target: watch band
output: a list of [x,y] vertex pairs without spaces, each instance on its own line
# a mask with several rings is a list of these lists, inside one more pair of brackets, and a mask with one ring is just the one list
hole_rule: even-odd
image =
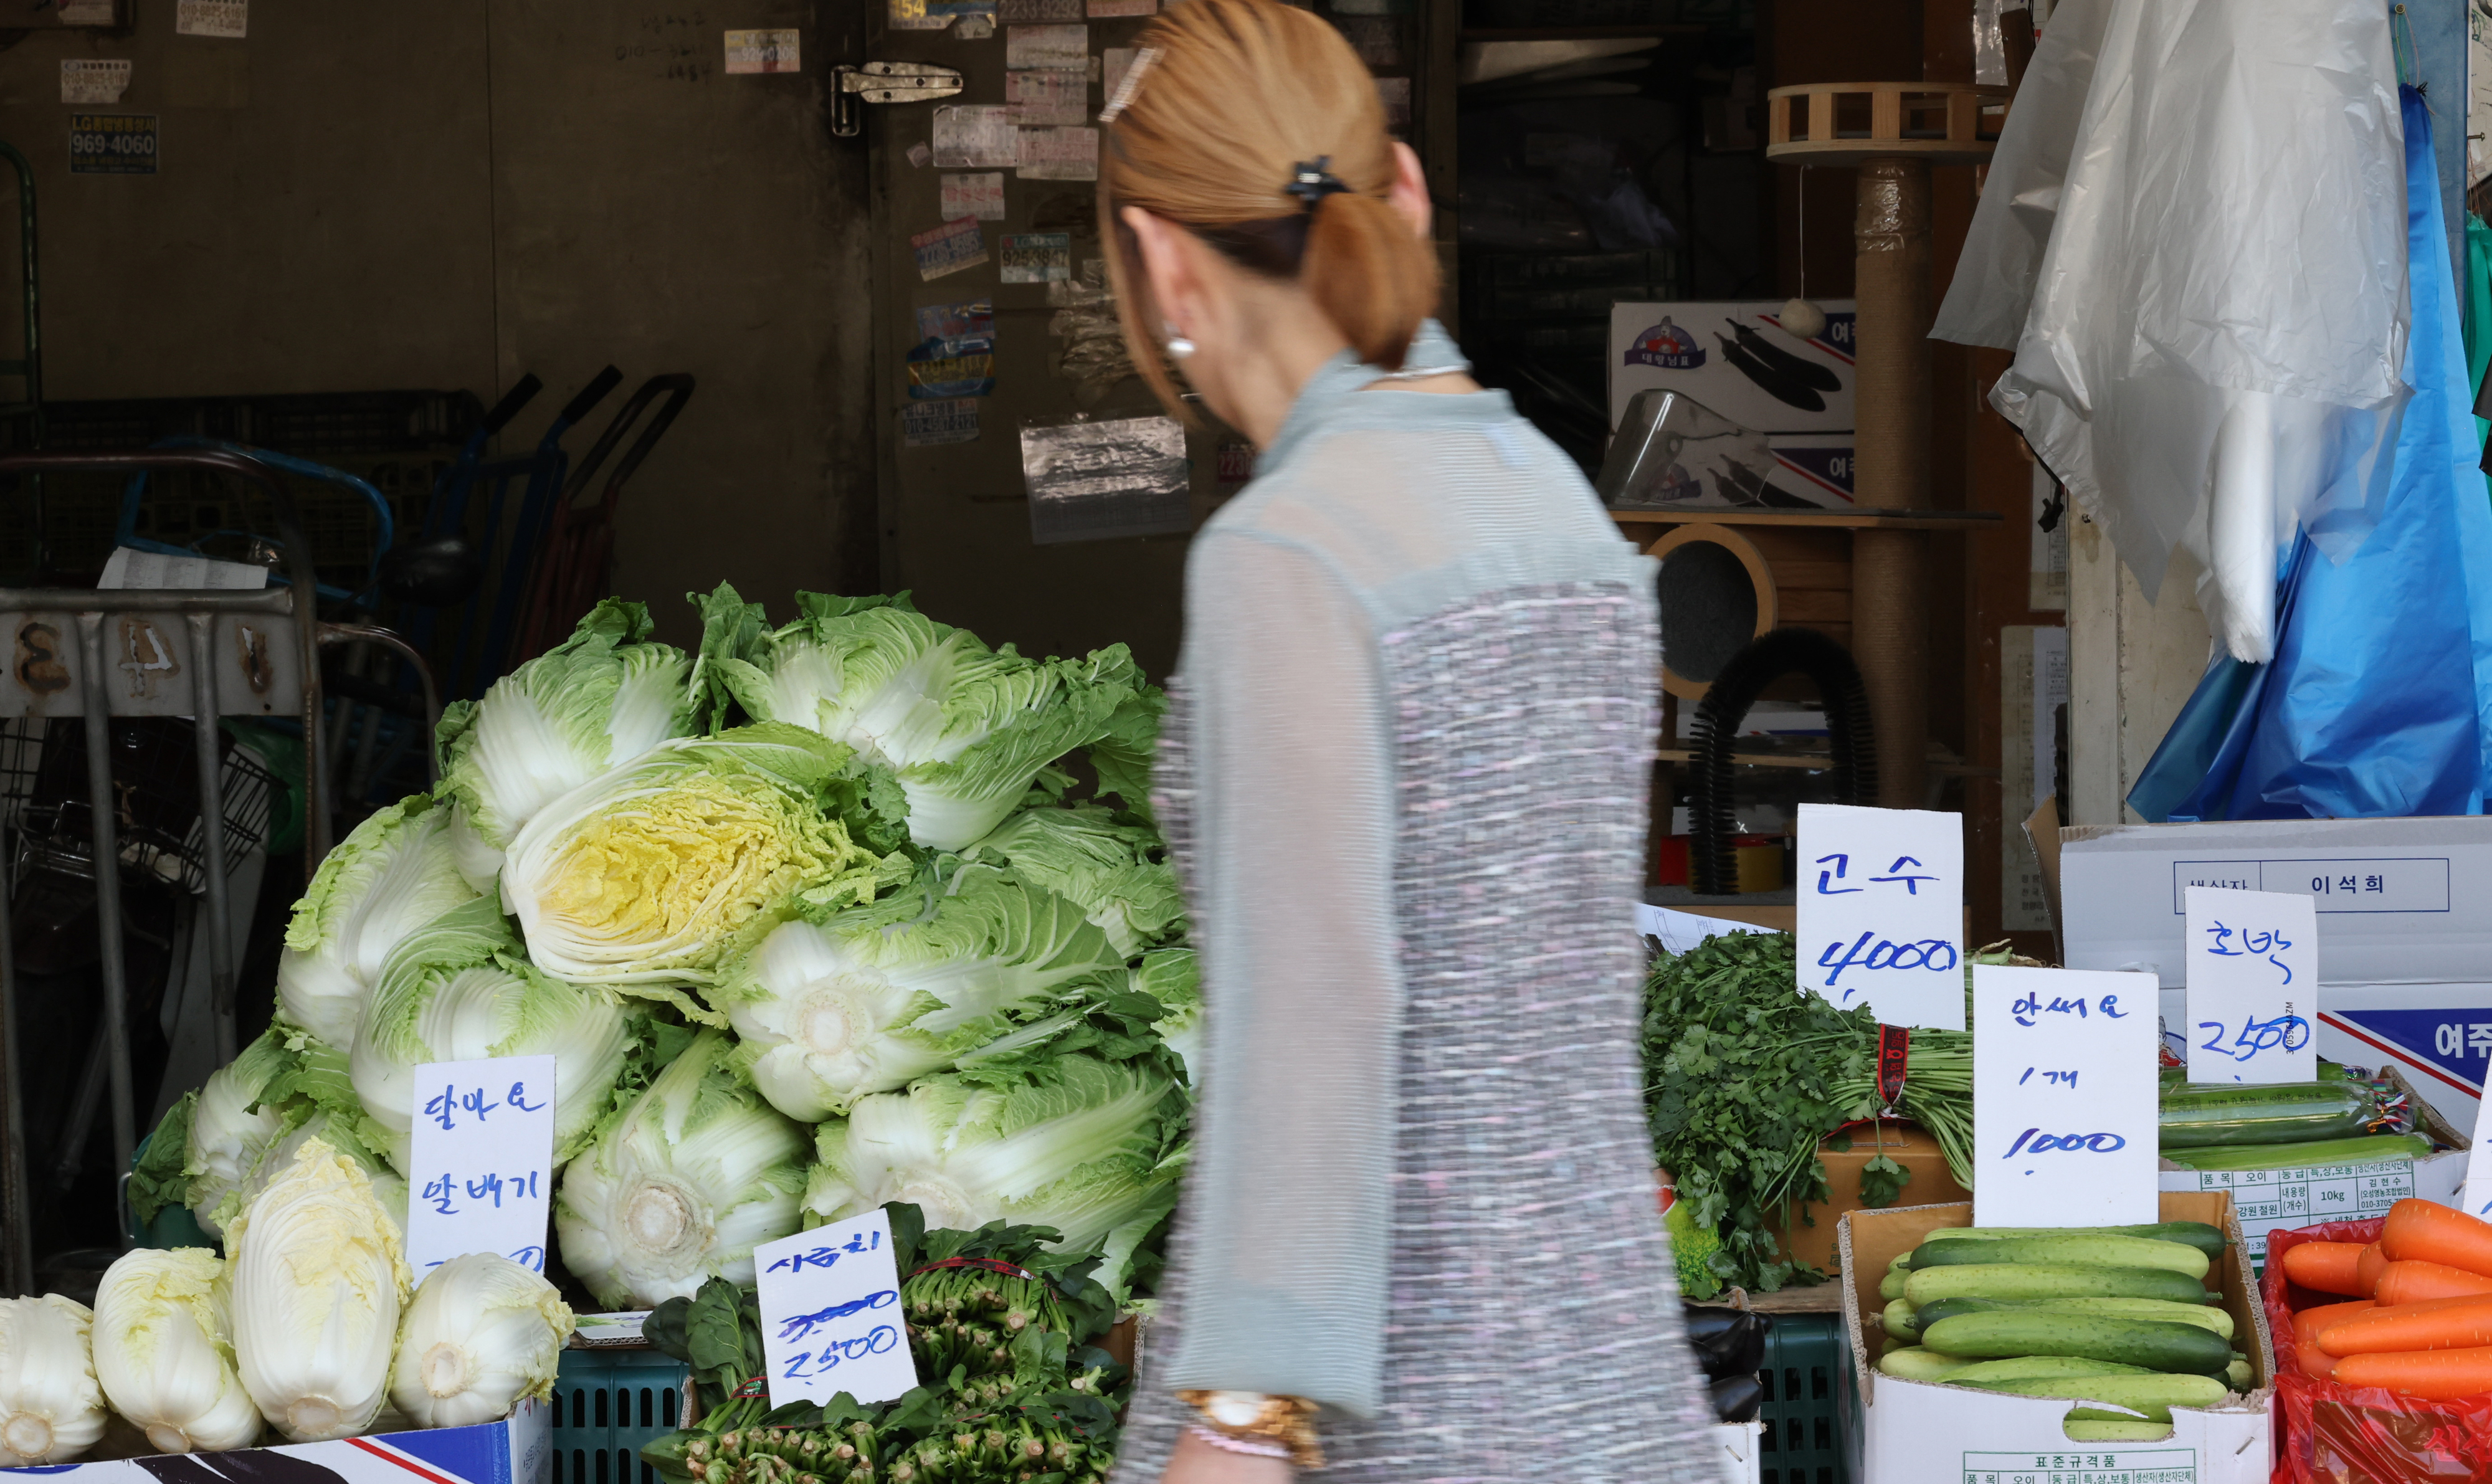
[[1297,1468],[1320,1469],[1324,1462],[1314,1425],[1317,1404],[1302,1398],[1245,1391],[1188,1389],[1175,1392],[1179,1399],[1194,1408],[1198,1415],[1195,1427],[1223,1439],[1261,1445],[1254,1452],[1278,1447]]

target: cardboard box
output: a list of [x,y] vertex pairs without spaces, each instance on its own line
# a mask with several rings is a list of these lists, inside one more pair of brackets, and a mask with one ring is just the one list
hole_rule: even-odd
[[2212,1172],[2165,1168],[2158,1175],[2158,1189],[2168,1192],[2231,1192],[2254,1271],[2263,1271],[2268,1232],[2327,1222],[2382,1218],[2396,1201],[2414,1197],[2454,1206],[2466,1172],[2470,1142],[2391,1065],[2383,1070],[2388,1081],[2408,1095],[2418,1113],[2418,1129],[2444,1146],[2441,1151],[2419,1159],[2294,1170]]
[[1860,1169],[1883,1152],[1909,1168],[1912,1176],[1897,1201],[1901,1204],[1920,1205],[1970,1202],[1971,1194],[1956,1181],[1936,1140],[1918,1125],[1899,1121],[1850,1130],[1851,1147],[1847,1152],[1822,1145],[1818,1156],[1825,1168],[1832,1198],[1828,1202],[1811,1205],[1774,1232],[1785,1256],[1829,1271],[1838,1264],[1837,1231],[1842,1215],[1864,1208],[1859,1198]]
[[2319,928],[2318,1050],[2328,1058],[2370,1066],[2394,1064],[2457,1131],[2471,1135],[2492,1053],[2492,916],[2480,908],[2492,899],[2492,816],[2081,827],[2061,832],[2062,912],[2066,967],[2146,970],[2158,974],[2167,1046],[2186,1026],[2183,893],[2189,883],[2304,893],[2316,898]]
[[[1850,433],[1854,427],[1854,302],[1820,301],[1829,323],[1817,337],[1803,339],[1780,328],[1781,302],[1617,302],[1612,306],[1609,377],[1611,425],[1617,428],[1629,397],[1652,387],[1681,393],[1713,413],[1757,433]],[[1765,363],[1778,354],[1808,363],[1836,384],[1833,389],[1811,388],[1795,401],[1776,394],[1751,371],[1761,359],[1742,344],[1766,346]]]
[[540,1402],[526,1402],[505,1421],[475,1426],[383,1434],[334,1441],[184,1455],[178,1473],[160,1473],[169,1459],[159,1455],[15,1470],[69,1484],[156,1484],[165,1478],[252,1480],[276,1478],[312,1479],[323,1470],[343,1484],[543,1484],[550,1462],[550,1408]]
[[2273,1350],[2228,1195],[2168,1192],[2159,1199],[2161,1219],[2205,1221],[2225,1230],[2235,1242],[2213,1273],[2253,1374],[2248,1400],[2217,1410],[2174,1409],[2174,1434],[2159,1442],[2071,1442],[2062,1430],[2065,1414],[2081,1402],[2010,1396],[1945,1384],[1900,1380],[1875,1372],[1874,1355],[1881,1333],[1863,1328],[1863,1320],[1884,1311],[1879,1289],[1893,1258],[1914,1248],[1929,1231],[1972,1225],[1970,1203],[1854,1211],[1843,1218],[1838,1235],[1845,1275],[1842,1295],[1852,1363],[1839,1374],[1838,1400],[1854,1484],[1920,1484],[1943,1479],[2045,1484],[2267,1484],[2272,1461],[2270,1411]]
[[1765,1423],[1758,1420],[1745,1423],[1716,1423],[1706,1428],[1706,1439],[1721,1468],[1720,1477],[1724,1484],[1758,1484],[1762,1477],[1762,1445]]

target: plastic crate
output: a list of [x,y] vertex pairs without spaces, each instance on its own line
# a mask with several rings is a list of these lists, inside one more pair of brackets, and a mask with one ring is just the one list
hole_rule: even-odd
[[1849,1361],[1840,1314],[1775,1314],[1761,1375],[1764,1391],[1759,1416],[1765,1426],[1759,1452],[1761,1484],[1849,1484],[1836,1400],[1838,1368]]
[[660,1484],[656,1470],[638,1459],[638,1448],[677,1427],[688,1379],[687,1365],[654,1350],[568,1349],[563,1351],[552,1400],[551,1463],[548,1484]]

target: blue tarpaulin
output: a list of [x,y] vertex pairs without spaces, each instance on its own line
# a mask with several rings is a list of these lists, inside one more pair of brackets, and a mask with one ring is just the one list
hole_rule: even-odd
[[2416,391],[2402,418],[2389,494],[2378,527],[2343,563],[2331,563],[2299,533],[2281,562],[2273,662],[2254,667],[2219,653],[2129,794],[2128,803],[2149,820],[2395,816],[2481,813],[2492,763],[2492,500],[2487,497],[2434,160],[2431,115],[2419,93],[2403,88],[2412,329],[2405,378]]

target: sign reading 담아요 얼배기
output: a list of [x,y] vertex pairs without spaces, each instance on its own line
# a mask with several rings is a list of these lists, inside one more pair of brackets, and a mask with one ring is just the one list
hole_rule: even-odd
[[1801,986],[1847,1009],[1867,1003],[1883,1023],[1911,1028],[1964,1029],[1962,818],[1957,814],[1803,804],[1798,819],[1797,969]]
[[408,1261],[418,1281],[442,1261],[476,1251],[499,1253],[537,1272],[543,1272],[553,1178],[555,1060],[550,1054],[425,1063],[416,1070],[409,1160]]

